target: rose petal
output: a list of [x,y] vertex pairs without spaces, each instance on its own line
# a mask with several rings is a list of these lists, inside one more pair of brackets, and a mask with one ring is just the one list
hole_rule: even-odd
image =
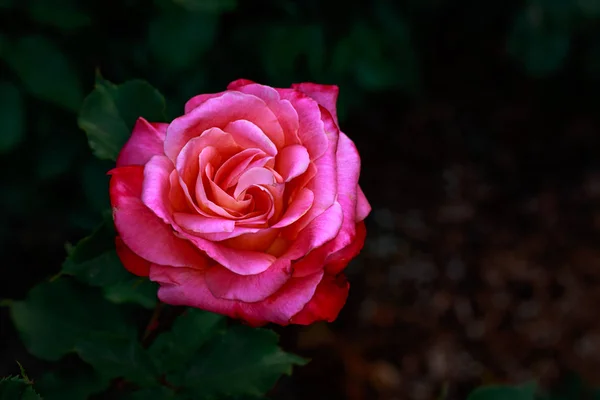
[[[265,320],[276,323],[280,325],[288,325],[293,317],[300,312],[313,297],[316,289],[323,276],[323,272],[320,271],[312,275],[301,278],[290,278],[284,286],[279,289],[276,293],[268,298],[264,301],[255,303],[244,303],[241,308],[244,318],[257,321]],[[254,326],[258,324],[250,322]]]
[[340,311],[346,302],[349,290],[349,284],[343,275],[336,277],[325,275],[317,287],[314,295],[311,299],[300,312],[291,318],[291,322],[295,324],[308,325],[318,321],[322,321],[333,322],[337,317]]
[[121,150],[117,159],[116,166],[118,167],[130,165],[144,165],[152,156],[164,154],[164,141],[168,124],[162,123],[150,123],[145,119],[140,117],[136,122],[132,132],[131,136]]
[[164,303],[176,306],[189,306],[229,316],[234,318],[239,317],[237,302],[233,301],[215,298],[208,288],[204,279],[204,270],[188,268],[176,268],[154,264],[151,265],[149,277],[152,281],[159,283],[158,298]]
[[343,213],[341,205],[336,201],[332,206],[316,218],[303,230],[299,234],[286,253],[285,257],[295,260],[305,255],[336,237],[338,234],[342,225],[343,217]]
[[285,139],[282,129],[275,115],[266,105],[264,101],[255,96],[235,91],[229,91],[220,96],[209,99],[186,114],[172,121],[167,130],[165,141],[165,154],[174,161],[184,146],[192,139],[199,136],[204,131],[211,128],[225,128],[230,122],[243,119],[252,122],[262,130],[277,147],[282,147]]
[[251,168],[245,172],[240,176],[239,180],[233,195],[235,198],[239,198],[240,194],[245,191],[248,187],[256,185],[273,185],[277,183],[274,177],[273,172],[268,169],[264,168]]
[[[249,166],[252,162],[258,159],[263,160],[265,165],[271,157],[265,158],[266,154],[261,150],[252,148],[254,149],[246,149],[236,154],[224,162],[219,168],[214,177],[214,182],[225,190],[237,183],[239,177]],[[264,166],[264,164],[259,166]]]
[[312,161],[318,158],[327,150],[328,142],[324,124],[321,115],[321,111],[318,104],[315,100],[299,91],[293,90],[280,90],[279,92],[282,98],[290,101],[297,113],[299,122],[298,135],[300,142],[307,150]]
[[172,211],[169,200],[170,182],[170,175],[174,168],[170,160],[165,155],[158,155],[151,158],[144,167],[144,179],[142,187],[142,193],[141,198],[143,203],[167,224],[172,221],[171,215]]
[[288,207],[283,216],[272,228],[280,228],[285,227],[295,222],[304,215],[306,214],[311,207],[313,203],[314,197],[314,193],[310,190],[306,188],[302,188],[301,190]]
[[129,272],[138,276],[146,277],[149,275],[149,271],[151,263],[148,261],[140,257],[127,247],[119,236],[115,236],[115,240],[116,252],[124,266]]
[[273,143],[258,126],[251,122],[246,120],[238,120],[229,123],[223,130],[230,133],[235,141],[243,148],[257,148],[262,150],[267,154],[273,156],[277,154],[277,148]]
[[304,173],[307,169],[310,162],[309,154],[305,147],[298,145],[291,145],[293,146],[288,146],[282,149],[276,157],[275,166],[276,171],[280,173],[284,181],[288,182]]
[[359,186],[357,193],[356,216],[356,222],[362,221],[368,216],[371,211],[371,207],[362,190]]
[[235,227],[235,222],[229,219],[214,217],[208,217],[200,215],[178,213],[174,213],[174,222],[182,228],[195,233],[215,233],[232,232]]
[[312,83],[301,83],[297,84],[293,84],[291,88],[301,91],[317,101],[321,105],[327,109],[331,114],[336,124],[339,125],[337,117],[337,109],[336,105],[339,92],[339,87],[335,85],[324,85]]
[[243,275],[249,275],[261,273],[267,269],[276,260],[273,256],[260,252],[251,251],[228,248],[218,242],[214,242],[182,232],[178,234],[188,240],[201,250],[205,252],[209,257],[233,272]]
[[364,223],[362,221],[356,224],[355,236],[351,242],[345,247],[334,253],[328,253],[325,261],[326,267],[326,272],[331,275],[336,275],[346,268],[349,262],[358,255],[363,248],[366,236],[366,228]]
[[337,173],[336,166],[337,136],[329,136],[327,139],[329,144],[325,153],[311,164],[314,168],[316,173],[312,179],[307,183],[306,187],[314,192],[314,197],[313,205],[307,213],[295,223],[289,226],[284,229],[284,236],[288,239],[292,240],[316,217],[322,213],[333,204],[337,195]]
[[[290,101],[280,98],[278,91],[273,88],[247,81],[248,82],[234,89],[245,93],[254,95],[262,99],[273,112],[276,115],[285,137],[285,146],[301,143],[298,137],[299,121],[298,114],[290,102]],[[234,81],[230,86],[236,86]]]
[[314,295],[316,289],[323,276],[323,271],[301,278],[291,278],[275,293],[264,301],[253,303],[244,303],[234,300],[218,299],[209,290],[204,277],[204,271],[187,268],[173,268],[153,264],[150,269],[150,279],[161,284],[157,295],[161,301],[168,304],[190,306],[244,320],[253,326],[261,326],[268,322],[272,322],[282,325],[288,325],[292,317],[301,311]]
[[185,114],[189,113],[192,110],[205,102],[210,99],[221,96],[224,92],[218,92],[220,93],[205,94],[201,94],[193,97],[189,100],[186,103],[184,109]]
[[252,84],[256,83],[255,82],[250,80],[241,78],[234,81],[230,83],[227,87],[228,90],[238,90],[244,86]]
[[170,226],[164,223],[148,208],[143,204],[141,199],[144,168],[140,166],[128,166],[114,169],[110,172],[112,176],[110,183],[110,195],[116,229],[124,243],[135,253],[146,260],[163,265],[203,267],[207,264],[205,258],[188,242],[174,235]]
[[279,259],[268,269],[262,273],[254,275],[239,275],[234,273],[227,269],[220,266],[215,266],[207,270],[205,276],[207,286],[213,295],[218,298],[233,300],[239,300],[245,302],[256,302],[261,301],[270,296],[282,287],[291,276],[291,261],[284,259]]

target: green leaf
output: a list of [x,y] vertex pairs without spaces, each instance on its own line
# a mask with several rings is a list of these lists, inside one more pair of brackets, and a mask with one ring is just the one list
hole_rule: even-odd
[[217,13],[221,13],[235,10],[237,6],[237,0],[172,0],[177,4],[183,7],[189,11],[198,12]]
[[116,252],[114,242],[115,232],[112,226],[112,220],[103,223],[89,236],[81,240],[71,251],[63,265],[61,272],[74,277],[78,280],[89,285],[103,288],[105,297],[110,301],[117,304],[126,303],[134,303],[150,309],[156,306],[158,285],[146,279],[137,277],[128,272],[122,264]]
[[59,279],[52,282],[44,283],[36,286],[29,292],[26,300],[13,302],[10,309],[12,318],[21,338],[29,352],[39,358],[51,361],[56,361],[64,355],[75,350],[78,342],[85,339],[94,332],[111,332],[124,335],[135,335],[135,328],[129,325],[118,307],[106,301],[99,292],[92,288],[79,286],[67,279]]
[[197,68],[201,58],[213,45],[218,21],[214,15],[190,13],[182,9],[167,10],[157,15],[150,21],[149,32],[149,48],[156,62],[173,71],[178,71],[193,68]]
[[503,386],[497,385],[480,387],[474,390],[466,400],[534,400],[537,388],[536,383],[529,383],[521,386]]
[[0,121],[2,121],[2,132],[0,135],[0,154],[10,152],[21,143],[24,138],[25,132],[25,113],[23,97],[18,87],[9,82],[0,82]]
[[143,117],[152,122],[159,122],[164,121],[165,101],[162,95],[145,81],[137,80],[128,81],[120,85],[115,85],[103,79],[99,79],[94,90],[85,99],[79,115],[78,124],[87,134],[90,147],[98,158],[116,160],[118,153],[129,137],[136,121],[139,117]]
[[234,396],[239,395],[259,396],[270,390],[282,374],[291,374],[293,365],[302,365],[307,362],[298,356],[284,352],[277,345],[278,337],[273,331],[262,329],[255,329],[243,326],[232,326],[207,344],[203,349],[193,360],[184,372],[184,383],[186,387],[190,387],[199,398],[210,398],[222,395]]
[[205,343],[213,337],[224,326],[225,318],[217,314],[207,312],[195,309],[187,309],[185,313],[176,319],[170,331],[164,333],[157,337],[150,347],[149,352],[157,364],[162,373],[167,373],[179,369],[189,361],[197,357],[197,353]]
[[156,382],[154,366],[148,354],[141,346],[136,337],[128,335],[120,335],[102,332],[95,332],[86,336],[86,338],[78,341],[76,346],[76,350],[81,359],[93,366],[95,370],[109,378],[123,377],[127,380],[145,386],[151,386],[158,383]]
[[[134,303],[146,308],[151,309],[155,307],[157,303],[157,294],[159,287],[159,285],[145,278],[130,277],[130,278],[118,282],[106,287],[105,290],[105,297],[110,301],[117,304],[130,303]],[[124,270],[124,266],[120,268]]]
[[91,18],[81,7],[81,2],[74,0],[30,0],[27,7],[30,18],[36,22],[66,30],[71,30],[87,26],[91,24]]
[[77,365],[77,368],[61,369],[43,374],[36,382],[36,386],[45,400],[77,400],[88,399],[91,395],[99,393],[108,388],[110,380],[94,371],[90,366],[80,362],[81,365]]
[[76,111],[79,107],[83,98],[83,90],[78,76],[78,72],[67,57],[56,44],[45,37],[32,35],[24,37],[9,45],[6,51],[6,58],[10,67],[14,69],[30,93],[41,100],[48,101],[69,110]]
[[28,382],[22,378],[18,377],[7,377],[0,379],[0,400],[43,400],[35,391],[32,387],[30,382]]
[[554,24],[546,24],[543,18],[544,13],[533,6],[520,12],[515,20],[508,39],[508,52],[523,64],[528,72],[535,77],[546,77],[556,72],[563,66],[570,47],[570,34],[566,27]]

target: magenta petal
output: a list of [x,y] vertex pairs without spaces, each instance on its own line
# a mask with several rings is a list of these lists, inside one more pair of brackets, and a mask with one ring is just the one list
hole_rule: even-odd
[[276,171],[281,175],[285,182],[288,182],[304,173],[307,169],[310,162],[310,158],[307,149],[301,145],[294,145],[283,148],[276,157],[275,167]]
[[203,267],[207,264],[205,258],[187,241],[175,236],[170,225],[164,223],[149,209],[142,203],[141,196],[144,170],[142,166],[130,166],[117,168],[111,171],[110,194],[115,226],[122,240],[134,253],[151,262],[164,265]]
[[189,113],[192,110],[205,102],[210,99],[221,96],[224,92],[218,92],[220,93],[205,94],[201,94],[193,97],[189,100],[186,103],[184,109],[185,114]]
[[222,218],[182,213],[174,213],[174,222],[183,229],[197,233],[214,233],[233,232],[235,225],[234,221]]
[[291,88],[301,91],[317,101],[321,105],[327,109],[331,114],[336,124],[338,124],[337,113],[337,109],[336,105],[339,92],[339,87],[335,85],[324,85],[312,83],[302,83],[298,84],[293,84]]
[[276,228],[281,228],[289,225],[295,222],[304,215],[306,214],[311,207],[313,203],[314,197],[314,193],[310,190],[306,188],[302,188],[291,204],[289,206],[282,217],[276,224],[271,227]]
[[189,240],[197,247],[205,252],[208,256],[233,272],[242,275],[249,275],[261,273],[271,266],[276,259],[274,256],[260,252],[235,249],[198,237],[183,232],[179,234]]
[[273,143],[258,126],[251,122],[246,120],[239,120],[229,123],[223,130],[230,133],[235,141],[243,148],[257,148],[272,156],[277,155],[277,148]]
[[253,84],[256,82],[246,79],[242,78],[234,81],[229,84],[228,83],[227,89],[230,90],[238,90],[242,87],[248,85]]
[[261,301],[270,296],[283,286],[291,276],[291,264],[289,260],[283,259],[279,259],[268,269],[262,273],[253,275],[239,275],[234,273],[227,269],[220,266],[215,266],[208,269],[205,275],[206,282],[209,289],[215,297],[246,302],[256,302]]
[[159,155],[151,158],[144,168],[144,179],[142,189],[142,194],[141,198],[143,203],[166,223],[171,223],[171,208],[169,199],[170,185],[170,175],[174,168],[170,160],[165,155]]
[[164,155],[164,141],[168,124],[162,123],[150,123],[146,120],[140,117],[136,122],[132,132],[131,136],[121,150],[117,159],[116,166],[118,167],[130,165],[144,165],[153,155]]
[[334,135],[338,132],[326,132],[324,124],[322,120],[321,111],[317,102],[311,98],[298,91],[293,90],[279,91],[282,98],[290,101],[297,113],[299,123],[298,136],[302,145],[306,147],[310,156],[311,160],[317,159],[326,151],[328,141],[327,136],[330,134]]
[[204,310],[229,316],[234,318],[238,316],[237,309],[237,302],[215,298],[207,287],[204,277],[204,270],[200,270],[189,268],[176,268],[158,265],[153,264],[150,268],[149,278],[153,281],[159,283],[158,298],[166,304],[188,306],[199,308]]
[[288,325],[291,321],[294,315],[300,312],[305,306],[314,296],[317,288],[323,277],[324,273],[320,271],[315,274],[300,278],[290,278],[285,285],[274,294],[262,302],[241,304],[241,314],[247,319],[264,320],[276,323],[282,325]]
[[343,213],[341,205],[336,201],[332,206],[317,217],[305,228],[300,232],[295,240],[285,254],[285,257],[295,260],[306,255],[315,249],[320,247],[335,238],[338,234],[342,225],[343,219]]
[[371,207],[362,190],[359,186],[358,188],[357,195],[356,223],[357,222],[363,221],[368,215],[371,211]]

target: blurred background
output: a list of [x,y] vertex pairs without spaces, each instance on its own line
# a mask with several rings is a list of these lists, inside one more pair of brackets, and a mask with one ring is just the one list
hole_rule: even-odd
[[[23,298],[30,287],[56,273],[65,256],[64,245],[88,234],[101,221],[101,211],[109,207],[106,174],[113,164],[94,159],[76,119],[83,97],[92,90],[96,71],[115,84],[137,77],[148,81],[167,97],[170,117],[181,114],[185,100],[196,94],[223,90],[229,82],[242,77],[273,86],[309,81],[340,85],[339,114],[342,129],[355,141],[363,158],[361,184],[373,207],[365,249],[347,270],[352,287],[348,303],[335,323],[279,329],[285,349],[313,358],[313,362],[283,379],[273,391],[272,399],[437,399],[463,399],[472,387],[485,383],[520,383],[534,378],[551,387],[566,380],[600,385],[600,123],[600,0],[301,0],[0,0],[0,237],[1,266],[0,298]],[[16,372],[14,360],[27,358],[5,308],[0,308],[0,376]]]

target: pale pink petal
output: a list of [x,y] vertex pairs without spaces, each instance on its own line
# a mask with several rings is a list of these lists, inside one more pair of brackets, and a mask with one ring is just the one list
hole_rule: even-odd
[[257,148],[262,150],[269,155],[274,156],[277,154],[277,148],[273,143],[258,126],[251,122],[246,120],[238,120],[229,123],[223,130],[230,133],[235,141],[243,148]]
[[261,228],[249,227],[237,226],[237,224],[231,232],[213,233],[207,233],[199,234],[199,236],[207,240],[212,241],[218,242],[223,241],[241,236],[244,236],[248,234],[259,233],[265,230]]
[[356,222],[362,221],[368,216],[371,211],[371,207],[362,190],[360,187],[358,187],[357,196]]
[[321,105],[327,109],[331,114],[336,124],[339,125],[337,117],[337,109],[336,105],[339,92],[339,87],[335,85],[326,85],[311,83],[301,83],[297,84],[293,84],[291,88],[301,91],[317,101]]
[[224,92],[218,92],[220,93],[202,94],[193,97],[189,100],[186,103],[184,109],[185,114],[189,113],[189,112],[203,103],[209,99],[221,96]]
[[264,168],[251,168],[246,171],[241,175],[239,179],[233,195],[235,198],[239,198],[240,194],[245,191],[249,187],[255,185],[273,185],[277,183],[274,177],[273,172],[268,169]]
[[118,167],[130,165],[144,165],[153,155],[164,155],[164,144],[166,132],[168,124],[162,123],[150,123],[145,119],[140,117],[136,122],[132,132],[131,136],[121,150],[117,159],[116,166]]
[[215,233],[232,232],[235,227],[235,222],[231,220],[217,217],[210,217],[194,214],[174,213],[174,219],[175,223],[184,229],[196,233]]
[[183,147],[192,139],[199,136],[205,131],[211,128],[225,128],[230,122],[242,119],[250,121],[259,127],[271,140],[276,146],[281,147],[284,141],[284,134],[275,114],[267,107],[264,101],[255,96],[235,91],[229,91],[218,97],[209,99],[186,114],[173,120],[167,130],[165,142],[165,154],[174,161]]
[[260,273],[266,270],[276,260],[273,256],[261,252],[233,249],[223,245],[218,242],[214,242],[182,232],[178,232],[180,236],[191,241],[197,247],[204,252],[211,258],[233,272],[243,275],[250,275]]
[[295,222],[304,215],[306,214],[311,207],[313,203],[314,197],[314,193],[310,190],[306,188],[302,188],[301,190],[288,207],[281,219],[272,227],[275,228],[281,228],[289,225]]
[[305,147],[301,145],[294,145],[283,148],[276,157],[275,167],[276,171],[280,174],[285,182],[288,182],[304,173],[307,169],[310,162],[309,154]]
[[312,298],[298,314],[294,315],[291,319],[291,323],[303,325],[308,325],[318,321],[322,321],[333,322],[337,317],[346,302],[350,286],[344,276],[338,276],[336,277],[327,275],[322,278]]
[[242,172],[246,170],[253,161],[265,158],[266,154],[261,150],[252,148],[243,150],[225,161],[223,163],[218,169],[215,175],[214,180],[215,183],[225,189],[227,189],[235,184]]
[[295,260],[322,246],[333,239],[337,236],[341,228],[343,220],[343,213],[341,205],[336,201],[332,206],[320,215],[315,218],[307,227],[300,232],[295,240],[285,254],[285,257]]
[[250,275],[239,275],[234,273],[229,270],[218,265],[210,268],[206,272],[205,277],[208,288],[215,297],[231,300],[239,300],[245,302],[256,302],[264,300],[273,294],[283,286],[291,278],[291,261],[284,259],[279,259],[268,269],[260,274]]
[[134,253],[151,262],[165,265],[203,267],[206,265],[206,260],[189,242],[175,236],[170,225],[164,223],[149,209],[143,204],[141,199],[144,170],[143,166],[128,166],[114,169],[110,172],[112,176],[110,183],[110,195],[115,226],[122,240]]
[[[265,252],[272,244],[279,234],[279,230],[271,228],[265,228],[252,232],[246,232],[245,234],[230,238],[223,243],[231,248],[254,251]],[[236,227],[236,229],[245,229],[242,227]]]
[[170,184],[169,193],[169,202],[171,206],[173,211],[182,212],[189,212],[194,209],[189,206],[185,193],[180,185],[177,171],[173,170],[169,177]]

